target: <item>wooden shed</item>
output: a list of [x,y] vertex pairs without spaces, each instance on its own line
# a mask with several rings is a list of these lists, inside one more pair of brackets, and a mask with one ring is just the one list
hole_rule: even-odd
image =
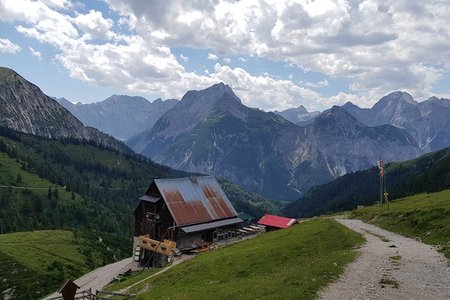
[[283,229],[291,227],[293,225],[298,223],[296,219],[294,219],[278,216],[267,214],[265,214],[258,222],[259,225],[263,225],[266,226],[266,232],[271,231],[279,229]]

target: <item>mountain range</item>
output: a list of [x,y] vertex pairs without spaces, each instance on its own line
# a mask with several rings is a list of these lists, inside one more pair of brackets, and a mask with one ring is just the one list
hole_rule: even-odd
[[411,95],[405,92],[398,91],[381,98],[372,108],[368,109],[360,108],[349,101],[342,107],[366,126],[375,126],[385,124],[389,124],[406,130],[414,137],[420,148],[426,151],[432,151],[444,148],[450,145],[450,100],[432,97],[422,102],[416,102]]
[[[275,199],[290,200],[297,199],[315,185],[326,183],[342,175],[371,167],[380,159],[388,161],[401,161],[413,158],[432,150],[450,145],[450,100],[431,98],[419,104],[408,93],[394,92],[382,98],[370,109],[360,108],[350,102],[341,107],[335,106],[321,113],[307,111],[303,106],[281,112],[267,112],[245,106],[228,85],[220,83],[200,91],[188,91],[181,100],[156,100],[151,103],[144,98],[114,95],[104,101],[91,104],[74,104],[64,99],[57,100],[85,119],[85,123],[99,127],[120,139],[141,132],[126,140],[128,145],[134,150],[162,164],[184,171],[210,174],[226,178],[250,191]],[[107,134],[86,126],[56,101],[42,93],[38,87],[28,82],[12,70],[0,68],[0,125],[20,131],[50,138],[84,140],[122,151],[131,151],[127,146]]]
[[120,140],[125,140],[140,133],[145,130],[151,128],[158,119],[179,101],[175,99],[170,99],[163,101],[159,98],[151,102],[142,97],[122,95],[113,95],[103,101],[89,104],[77,103],[75,104],[62,97],[56,100],[77,118],[87,125],[98,129],[115,137]]
[[246,107],[227,85],[220,83],[201,91],[188,91],[180,102],[162,116],[152,128],[128,140],[128,145],[138,152],[171,167],[192,172],[206,173],[225,177],[249,190],[274,199],[294,199],[314,185],[324,183],[347,173],[373,166],[382,157],[388,161],[410,159],[423,153],[411,135],[404,130],[390,125],[370,127],[360,122],[343,108],[335,106],[316,117],[310,125],[299,126],[274,113]]
[[[95,200],[103,197],[90,188],[94,186],[107,188],[115,184],[112,194],[106,197],[110,203],[108,209],[122,205],[129,205],[130,201],[134,203],[152,178],[161,176],[165,178],[190,176],[185,172],[179,171],[157,164],[141,155],[136,154],[124,143],[94,128],[87,127],[54,99],[46,95],[35,85],[26,80],[11,69],[0,68],[0,153],[5,152],[24,164],[22,170],[30,168],[41,177],[77,192],[85,189],[86,195]],[[246,212],[257,217],[268,211],[277,211],[277,204],[262,197],[246,191],[220,177],[219,181],[237,210]],[[132,212],[122,207],[118,213],[130,218]],[[12,185],[9,176],[7,183],[1,182],[4,178],[0,175],[0,184]],[[129,179],[132,187],[124,184]],[[124,163],[123,158],[130,163]],[[86,217],[81,213],[80,218]],[[93,171],[92,177],[88,176]]]
[[92,127],[87,127],[56,101],[42,92],[37,86],[29,82],[11,69],[0,67],[0,126],[6,127],[18,131],[48,138],[63,139],[71,139],[88,141],[92,141],[100,145],[126,152],[132,152],[125,145],[112,137]]
[[319,111],[310,112],[302,105],[298,106],[300,107],[295,108],[291,108],[281,111],[274,111],[274,113],[278,114],[285,118],[287,120],[291,121],[291,122],[301,126],[309,125],[309,124],[313,123],[314,119],[321,114]]

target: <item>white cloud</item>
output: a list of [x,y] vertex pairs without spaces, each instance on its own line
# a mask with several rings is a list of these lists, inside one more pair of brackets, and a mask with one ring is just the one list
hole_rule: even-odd
[[71,22],[70,17],[59,12],[46,5],[45,3],[40,1],[20,0],[0,0],[0,20],[8,22],[21,21],[23,24],[15,26],[17,31],[29,37],[39,40],[40,42],[49,43],[59,48],[64,47],[71,43],[74,43],[78,37],[78,32]]
[[300,85],[301,84],[308,87],[316,88],[320,88],[329,86],[329,84],[328,80],[324,79],[325,80],[321,80],[316,83],[314,83],[306,81],[300,81]]
[[251,107],[257,107],[266,110],[281,110],[293,107],[297,107],[301,104],[307,104],[308,107],[316,108],[320,102],[320,95],[310,90],[299,86],[288,80],[283,80],[275,79],[269,76],[253,76],[241,68],[231,68],[227,66],[222,66],[216,62],[214,69],[214,73],[210,74],[211,78],[215,79],[216,82],[221,81],[226,83],[232,87],[232,88],[245,104]]
[[227,57],[225,57],[224,59],[223,57],[223,62],[227,64],[229,64],[231,62],[231,58]]
[[209,60],[213,60],[214,61],[219,59],[218,56],[213,53],[208,53],[207,59]]
[[43,4],[44,3],[50,7],[61,9],[65,9],[73,7],[73,5],[70,1],[66,0],[42,0]]
[[[65,0],[0,0],[0,21],[14,22],[18,32],[28,37],[53,46],[57,53],[55,58],[73,77],[95,84],[114,87],[135,92],[156,92],[165,97],[181,97],[187,89],[201,89],[220,80],[231,85],[248,105],[270,110],[287,108],[304,104],[310,109],[322,109],[349,99],[366,107],[388,92],[399,89],[409,91],[415,96],[428,94],[439,79],[450,71],[450,29],[448,25],[450,3],[434,0],[424,2],[360,0],[282,1],[277,0],[257,1],[185,1],[173,0],[169,1],[105,0],[112,10],[120,15],[116,25],[99,11],[91,10],[87,13],[79,13],[76,6]],[[213,71],[200,74],[186,71],[170,50],[176,46],[208,49],[208,59],[217,61],[220,56],[226,65],[230,56],[235,55],[242,64],[250,57],[261,57],[309,71],[323,73],[334,78],[343,78],[350,83],[351,94],[342,93],[326,98],[306,87],[327,87],[330,83],[326,80],[298,84],[269,75],[271,70],[266,70],[266,75],[256,76],[241,68],[231,68],[217,64]],[[2,41],[1,51],[5,52],[7,42]],[[187,56],[179,55],[179,59],[187,61]],[[70,15],[68,7],[74,8]]]
[[90,10],[88,14],[78,14],[74,19],[74,23],[86,34],[86,38],[89,39],[96,38],[105,39],[114,37],[114,33],[110,31],[110,30],[113,25],[113,21],[110,19],[105,19],[100,11]]
[[186,62],[189,61],[189,57],[182,54],[179,55],[179,56],[182,60]]
[[[390,0],[386,1],[364,0],[281,1],[277,0],[257,1],[170,1],[160,5],[139,1],[106,0],[114,10],[133,19],[133,28],[142,36],[151,29],[166,33],[159,41],[169,46],[181,44],[198,48],[212,49],[217,55],[238,55],[242,58],[251,55],[287,62],[302,69],[324,73],[330,76],[344,78],[352,82],[352,86],[366,92],[374,87],[373,82],[377,82],[376,89],[383,90],[385,94],[393,89],[409,89],[418,91],[416,84],[418,78],[423,79],[421,87],[425,93],[429,93],[436,82],[436,76],[428,76],[423,72],[414,74],[409,71],[420,65],[427,66],[432,73],[449,73],[450,66],[450,28],[447,24],[450,17],[450,2],[437,0],[426,1]],[[184,15],[198,15],[199,10],[203,18],[189,18],[189,22],[181,21]],[[404,77],[412,77],[407,79],[396,76],[404,70]],[[367,77],[376,81],[367,81]]]
[[17,53],[21,51],[21,47],[18,45],[12,42],[8,39],[4,39],[0,38],[0,53],[9,53],[13,54]]
[[31,55],[35,56],[35,57],[39,59],[37,60],[41,60],[42,59],[42,55],[41,52],[38,51],[31,47],[29,47],[29,48]]

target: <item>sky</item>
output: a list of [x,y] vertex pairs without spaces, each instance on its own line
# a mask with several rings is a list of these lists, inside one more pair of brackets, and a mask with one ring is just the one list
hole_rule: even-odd
[[64,97],[73,102],[91,103],[103,100],[114,94],[140,95],[150,100],[175,98],[180,99],[189,90],[200,90],[219,82],[227,83],[247,106],[268,110],[281,110],[303,105],[310,111],[326,109],[350,101],[362,107],[370,107],[384,95],[397,90],[409,92],[418,102],[433,96],[450,98],[450,0],[415,1],[405,0],[366,1],[348,0],[268,0],[264,1],[208,0],[179,1],[171,0],[93,0],[89,1],[51,0],[0,0],[0,66],[12,68],[28,80],[36,84],[49,96]]

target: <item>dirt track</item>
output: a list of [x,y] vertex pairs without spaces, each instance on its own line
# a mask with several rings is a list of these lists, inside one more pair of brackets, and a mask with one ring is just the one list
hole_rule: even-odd
[[319,294],[319,299],[434,299],[450,299],[450,272],[449,261],[431,246],[382,229],[358,220],[339,219],[338,221],[349,228],[364,235],[368,242],[360,248],[360,255],[355,262],[351,263],[338,281],[330,285]]
[[[80,288],[79,291],[83,291],[87,290],[91,288],[94,293],[97,290],[101,290],[117,275],[126,271],[130,268],[130,264],[132,264],[132,257],[101,267],[86,274],[74,281]],[[50,298],[55,297],[60,295],[55,293],[46,297],[46,298]]]

